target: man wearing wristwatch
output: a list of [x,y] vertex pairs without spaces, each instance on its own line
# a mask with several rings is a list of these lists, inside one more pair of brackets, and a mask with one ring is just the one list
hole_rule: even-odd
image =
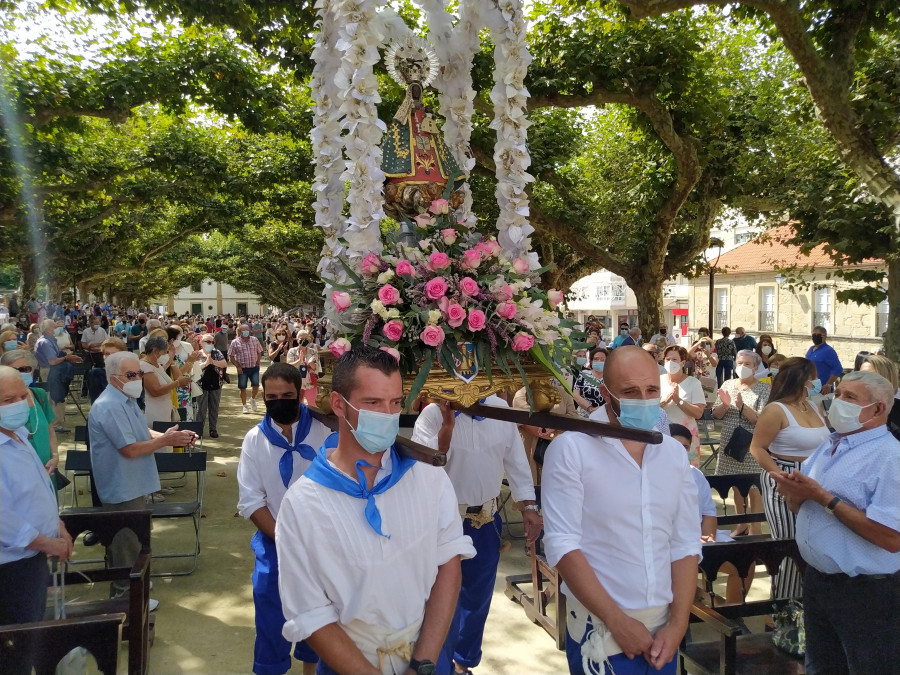
[[780,472],[771,474],[790,509],[797,514],[796,541],[807,566],[804,576],[803,595],[806,641],[805,671],[810,675],[829,673],[900,673],[900,444],[887,429],[886,422],[894,400],[894,388],[887,380],[873,372],[851,372],[838,385],[827,419],[835,431],[793,474]]
[[[527,545],[532,546],[539,535],[543,525],[536,503],[532,476],[521,437],[516,424],[473,416],[454,410],[448,401],[427,405],[417,419],[412,440],[448,453],[446,469],[455,490],[463,523],[463,532],[471,538],[477,552],[474,558],[462,561],[462,584],[455,616],[450,628],[442,656],[454,660],[456,673],[467,673],[481,662],[484,627],[489,611],[499,562],[501,521],[497,508],[504,471],[508,477],[513,499],[524,506],[523,516]],[[509,407],[507,403],[495,395],[482,400],[486,405]]]

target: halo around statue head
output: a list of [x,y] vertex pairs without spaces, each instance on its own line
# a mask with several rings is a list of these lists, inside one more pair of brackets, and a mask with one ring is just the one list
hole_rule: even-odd
[[420,83],[423,88],[428,87],[437,77],[439,70],[439,63],[435,52],[423,38],[408,36],[401,42],[392,42],[385,55],[385,63],[388,73],[394,81],[404,87],[414,82]]

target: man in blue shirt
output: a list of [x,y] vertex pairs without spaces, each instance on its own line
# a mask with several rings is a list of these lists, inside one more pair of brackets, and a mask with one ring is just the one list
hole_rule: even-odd
[[[610,346],[610,348],[616,348],[622,345],[629,336],[630,328],[628,322],[623,322],[619,324],[619,333],[616,337],[613,342]],[[629,342],[629,344],[634,344],[633,342]]]
[[746,334],[744,327],[737,327],[735,330],[735,337],[733,338],[733,342],[737,351],[746,350],[752,351],[756,349],[757,343],[755,339],[751,336]]
[[886,420],[894,401],[894,388],[887,380],[873,372],[851,372],[840,382],[827,417],[835,432],[793,473],[771,474],[790,509],[797,514],[795,537],[802,556],[807,563],[803,592],[806,639],[806,672],[810,675],[838,673],[897,673],[900,666],[900,443],[887,431]]
[[[29,441],[27,426],[29,406],[27,389],[18,371],[8,366],[0,366],[0,625],[41,621],[45,607],[49,574],[46,557],[51,556],[63,561],[72,554],[72,540],[58,516],[56,495],[48,474]],[[37,645],[28,645],[19,656],[4,655],[0,672],[15,675],[28,675],[32,671],[30,651]]]
[[[106,357],[105,366],[109,385],[92,405],[88,419],[88,428],[93,479],[100,499],[104,506],[117,510],[139,510],[145,508],[145,497],[161,489],[153,452],[167,446],[190,446],[198,438],[192,431],[179,431],[176,425],[162,434],[148,429],[146,418],[136,402],[143,389],[142,380],[143,375],[138,357],[131,352],[117,352]],[[131,530],[123,530],[117,534],[107,551],[110,564],[115,567],[131,567],[140,552],[140,542]],[[128,581],[118,581],[111,584],[111,596],[116,597],[128,591]]]
[[835,383],[843,373],[843,367],[835,351],[827,342],[827,330],[821,326],[817,326],[813,329],[812,336],[813,345],[806,352],[806,358],[812,361],[816,365],[818,376],[822,386],[821,393],[828,394],[833,392]]

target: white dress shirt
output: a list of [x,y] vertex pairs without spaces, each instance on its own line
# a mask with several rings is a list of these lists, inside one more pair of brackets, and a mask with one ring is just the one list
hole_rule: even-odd
[[109,337],[106,331],[100,325],[95,328],[89,326],[82,331],[82,345],[86,346],[95,346],[99,348],[102,342]]
[[691,475],[687,454],[681,444],[667,436],[660,445],[646,445],[641,467],[636,464],[619,439],[592,437],[578,432],[565,432],[554,440],[547,449],[542,477],[542,495],[545,531],[544,543],[548,562],[554,566],[570,551],[581,550],[603,586],[620,608],[634,610],[667,605],[672,601],[671,563],[688,556],[700,555],[701,549],[697,487]]
[[[280,506],[287,490],[280,475],[279,462],[285,451],[269,442],[258,426],[254,426],[245,436],[242,446],[237,473],[239,492],[238,510],[243,517],[249,519],[252,514],[263,506],[267,506],[273,518],[277,519]],[[304,442],[317,452],[328,436],[333,432],[317,420],[313,419],[309,432]],[[293,470],[290,485],[296,482],[311,464],[297,452],[292,452],[293,462]],[[299,421],[292,425],[292,439],[294,439]],[[276,431],[280,434],[280,428],[276,427]]]
[[[359,622],[373,626],[373,632],[398,631],[420,621],[440,566],[458,555],[468,559],[476,554],[470,538],[463,534],[456,498],[445,472],[418,461],[395,485],[375,498],[385,536],[378,535],[365,519],[366,501],[326,487],[303,476],[286,493],[276,525],[276,541],[279,564],[279,587],[286,621],[282,636],[293,642],[305,639],[327,624]],[[387,475],[393,466],[389,451],[384,453],[375,484]]]
[[[505,471],[508,478],[514,501],[536,500],[532,476],[521,437],[516,424],[487,418],[478,422],[467,414],[460,414],[456,418],[447,459],[446,471],[456,492],[459,504],[480,505],[498,496]],[[428,404],[419,415],[411,439],[436,450],[438,433],[443,423],[442,412],[437,404]],[[486,406],[509,407],[507,403],[495,395],[486,399]]]

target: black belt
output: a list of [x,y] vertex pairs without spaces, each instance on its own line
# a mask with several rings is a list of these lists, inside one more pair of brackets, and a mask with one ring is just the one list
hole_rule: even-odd
[[861,575],[851,576],[844,573],[825,573],[818,570],[813,567],[809,568],[828,580],[844,582],[895,579],[900,578],[900,571],[889,574],[883,574]]
[[467,507],[466,512],[468,514],[475,514],[480,513],[483,509],[483,505],[479,505],[477,506],[471,506]]

